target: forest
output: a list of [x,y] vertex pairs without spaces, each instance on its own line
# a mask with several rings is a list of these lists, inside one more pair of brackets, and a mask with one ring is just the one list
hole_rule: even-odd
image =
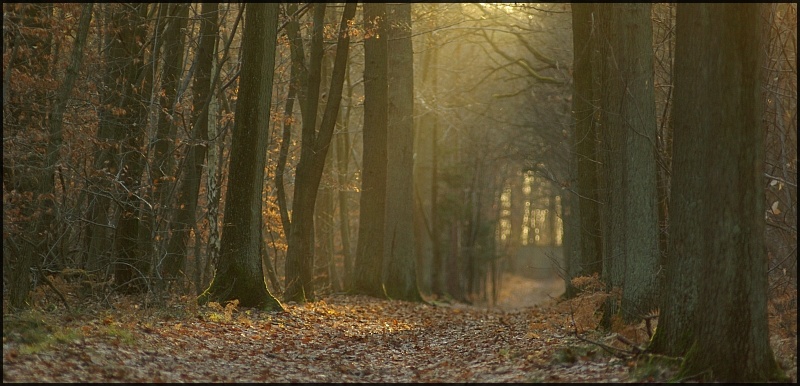
[[797,3],[362,3],[3,3],[3,382],[797,382]]

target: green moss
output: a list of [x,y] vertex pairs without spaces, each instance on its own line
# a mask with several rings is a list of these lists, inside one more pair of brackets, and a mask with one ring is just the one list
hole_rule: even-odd
[[125,328],[113,325],[108,325],[105,329],[104,333],[109,336],[117,338],[122,342],[129,345],[135,343],[135,338],[133,332]]
[[[743,379],[724,379],[732,377],[729,375],[715,374],[713,358],[710,358],[707,353],[701,352],[699,345],[696,341],[687,353],[685,358],[678,373],[673,381],[685,381],[694,380],[704,382],[728,381],[735,382],[767,382],[771,381],[784,382],[790,380],[774,359],[768,361],[764,366],[765,368],[756,374],[738,374]],[[726,371],[726,368],[718,368],[719,371]]]
[[4,317],[3,324],[3,333],[4,341],[16,342],[20,344],[19,352],[22,354],[33,354],[52,349],[60,345],[72,342],[81,338],[83,335],[78,329],[55,326],[49,321],[46,315],[37,311],[32,310],[21,313]]
[[679,370],[683,358],[670,357],[661,355],[650,354],[646,354],[637,361],[636,366],[631,369],[631,378],[635,381],[646,382],[659,381],[668,379]]

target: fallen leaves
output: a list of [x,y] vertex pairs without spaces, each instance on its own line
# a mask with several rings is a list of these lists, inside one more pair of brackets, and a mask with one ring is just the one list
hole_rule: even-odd
[[[647,379],[662,380],[659,372],[615,358],[596,346],[583,343],[574,336],[569,313],[581,308],[581,330],[589,332],[597,316],[583,309],[599,299],[592,298],[519,309],[491,309],[461,305],[439,306],[358,296],[333,295],[314,303],[285,305],[287,312],[269,313],[240,308],[233,303],[196,309],[187,299],[185,306],[167,313],[121,305],[116,310],[87,315],[35,315],[28,321],[15,322],[46,334],[69,331],[80,335],[75,338],[59,340],[33,354],[24,352],[25,343],[4,331],[3,380],[9,382],[379,382],[620,382],[637,380],[629,375],[633,367]],[[612,337],[595,335],[598,341]]]

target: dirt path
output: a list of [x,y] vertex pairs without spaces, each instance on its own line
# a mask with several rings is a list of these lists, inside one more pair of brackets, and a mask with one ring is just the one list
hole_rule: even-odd
[[[581,360],[563,359],[565,347],[575,343],[554,324],[539,323],[535,329],[532,323],[547,316],[536,309],[490,309],[466,306],[438,306],[342,295],[303,305],[287,304],[287,313],[266,313],[249,310],[178,310],[174,316],[160,311],[144,312],[133,307],[119,306],[117,311],[82,320],[45,316],[47,331],[62,338],[34,350],[4,331],[3,382],[424,382],[450,382],[623,381],[627,379],[627,368],[623,363],[606,358]],[[541,292],[543,287],[530,284],[530,291]]]
[[505,310],[510,310],[527,308],[543,304],[552,300],[563,294],[565,287],[563,279],[557,278],[536,280],[517,275],[505,274],[503,277],[501,290],[498,296],[498,307]]

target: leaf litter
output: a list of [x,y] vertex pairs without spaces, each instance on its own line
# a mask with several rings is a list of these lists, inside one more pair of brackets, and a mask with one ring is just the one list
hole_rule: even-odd
[[[3,358],[3,382],[561,382],[662,382],[668,380],[674,369],[645,367],[635,356],[615,355],[628,349],[617,336],[622,334],[641,346],[644,326],[623,326],[629,331],[601,332],[597,328],[601,292],[593,290],[567,301],[552,300],[536,306],[493,308],[434,302],[426,304],[340,294],[328,295],[315,302],[303,304],[285,303],[286,312],[267,312],[237,307],[236,302],[198,307],[187,296],[162,307],[143,308],[131,298],[116,298],[113,309],[77,312],[57,311],[36,311],[4,317]],[[25,338],[17,331],[25,331],[40,327],[43,338]],[[19,322],[26,327],[17,329],[5,326]]]

